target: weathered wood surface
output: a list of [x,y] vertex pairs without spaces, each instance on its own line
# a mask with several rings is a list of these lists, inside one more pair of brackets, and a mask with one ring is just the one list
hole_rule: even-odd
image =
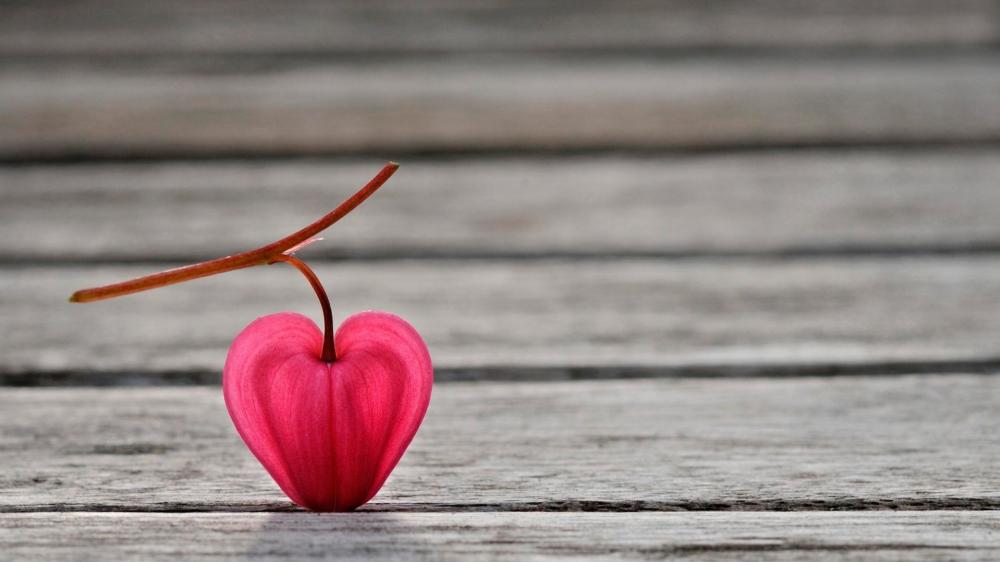
[[0,514],[0,545],[6,554],[17,559],[47,561],[98,559],[111,562],[121,560],[172,560],[194,557],[200,560],[288,559],[387,560],[413,559],[418,560],[642,560],[672,558],[700,560],[995,560],[1000,554],[1000,513],[945,512],[941,513],[664,513],[618,514],[611,513],[533,514],[476,513],[472,514],[367,514],[345,515],[271,514]]
[[[1000,388],[1000,261],[998,145],[1000,141],[1000,1],[976,0],[669,2],[296,2],[96,2],[4,4],[0,32],[0,558],[60,560],[311,558],[536,559],[993,559],[1000,557],[1000,439],[996,430]],[[306,255],[316,256],[338,314],[374,307],[401,313],[426,334],[443,380],[478,378],[508,381],[439,384],[422,431],[383,491],[361,514],[321,516],[297,512],[237,439],[216,386],[23,389],[4,385],[217,382],[228,342],[253,317],[289,308],[317,316],[313,295],[293,270],[261,268],[109,303],[74,307],[64,302],[71,290],[153,271],[168,262],[210,257],[264,243],[310,220],[368,177],[381,161],[276,159],[306,155],[410,159],[389,188]],[[537,381],[640,376],[642,380]]]
[[882,4],[858,0],[831,2],[798,0],[707,3],[692,0],[615,2],[611,1],[570,2],[566,1],[470,2],[458,0],[427,2],[324,2],[320,0],[285,2],[279,7],[266,2],[132,2],[114,1],[8,3],[0,27],[0,55],[110,55],[244,53],[269,55],[348,54],[518,50],[681,49],[769,47],[810,47],[993,46],[1000,38],[1000,6],[993,0],[953,0],[945,4],[928,0],[905,0]]
[[[1000,435],[995,430],[1000,380],[997,376],[947,375],[932,376],[772,379],[595,381],[563,383],[456,383],[437,386],[425,422],[405,457],[368,510],[439,511],[514,511],[993,509],[1000,507]],[[293,508],[240,441],[229,420],[218,387],[130,389],[4,389],[0,394],[0,453],[5,467],[0,477],[0,511],[228,511],[287,510]]]
[[[1000,206],[1000,150],[977,150],[828,153],[778,153],[667,158],[612,156],[596,158],[529,158],[407,162],[377,197],[327,233],[328,241],[309,249],[310,258],[454,257],[527,257],[620,255],[661,256],[970,251],[995,249],[1000,243],[1000,225],[995,212]],[[259,162],[0,167],[0,258],[10,262],[56,262],[207,259],[262,245],[302,226],[347,196],[382,164],[376,161],[282,162]]]
[[[425,337],[438,367],[684,365],[713,364],[747,365],[792,362],[844,364],[893,360],[995,359],[1000,333],[1000,263],[988,256],[935,258],[710,261],[602,260],[524,262],[416,260],[323,265],[316,267],[332,298],[337,321],[353,312],[370,309],[390,310],[408,319]],[[4,310],[2,367],[9,373],[54,370],[199,370],[220,371],[230,340],[255,317],[291,309],[318,319],[319,307],[307,283],[289,266],[260,267],[119,299],[84,305],[65,302],[74,289],[126,279],[158,269],[150,266],[8,268],[0,271],[0,306]]]
[[820,144],[942,142],[996,142],[1000,134],[1000,58],[995,53],[950,56],[934,54],[896,58],[835,58],[782,60],[767,58],[572,60],[545,57],[373,62],[363,66],[350,63],[280,64],[276,67],[238,72],[185,68],[183,64],[134,68],[72,67],[59,71],[35,66],[0,69],[0,159],[138,157],[367,153],[399,158],[399,153],[556,150],[708,148],[793,144]]

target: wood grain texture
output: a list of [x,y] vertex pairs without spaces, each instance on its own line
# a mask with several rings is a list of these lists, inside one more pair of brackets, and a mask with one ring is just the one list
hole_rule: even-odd
[[[96,2],[4,4],[0,27],[0,162],[0,204],[0,555],[36,560],[213,559],[649,559],[995,559],[1000,556],[999,377],[939,371],[923,376],[809,377],[821,373],[968,364],[997,369],[1000,228],[995,220],[1000,132],[1000,3],[993,0],[863,2],[558,2],[296,2]],[[426,336],[437,365],[460,379],[506,369],[524,379],[559,372],[754,374],[758,377],[443,384],[435,391],[427,421],[385,489],[363,513],[330,517],[302,513],[281,494],[236,436],[216,387],[22,389],[2,384],[54,378],[140,383],[173,373],[211,383],[237,330],[255,317],[280,310],[318,311],[308,288],[291,269],[263,268],[95,306],[69,306],[70,290],[147,273],[163,262],[211,257],[266,242],[310,220],[371,174],[375,162],[251,159],[302,156],[424,157],[357,217],[337,229],[318,257],[338,314],[377,307],[403,314]],[[675,156],[572,158],[614,149]],[[868,152],[774,151],[787,148],[867,146]],[[87,158],[142,162],[66,166]],[[428,155],[493,157],[451,162]]]
[[[352,312],[370,309],[389,310],[409,320],[425,336],[437,367],[677,365],[834,362],[844,364],[895,359],[928,360],[995,357],[1000,328],[997,296],[1000,292],[1000,263],[991,258],[949,258],[704,261],[587,260],[562,262],[397,261],[324,265],[316,269],[332,298],[336,323]],[[291,267],[260,267],[115,300],[83,305],[65,302],[72,290],[135,277],[156,268],[134,267],[31,267],[0,270],[2,365],[8,372],[116,370],[132,371],[195,370],[219,372],[231,339],[254,318],[286,309],[317,317],[320,309],[307,283]]]
[[[968,251],[1000,245],[1000,226],[993,211],[1000,207],[1000,150],[973,150],[833,153],[783,153],[675,158],[526,158],[404,162],[403,168],[373,200],[327,233],[328,241],[309,249],[310,258],[461,257],[491,256],[528,257],[626,255],[665,256],[875,252]],[[262,245],[306,224],[365,181],[382,162],[193,163],[9,167],[0,169],[0,257],[8,261],[55,262],[154,260],[198,261]]]
[[[1000,437],[995,430],[1000,378],[992,376],[944,375],[882,378],[597,381],[562,383],[456,383],[436,387],[425,422],[398,468],[367,510],[438,511],[534,511],[982,509],[1000,507]],[[2,389],[0,511],[225,511],[286,510],[293,508],[240,441],[229,420],[218,387],[130,389]]]
[[304,514],[34,514],[0,515],[0,548],[16,559],[51,561],[97,559],[109,561],[198,559],[203,560],[301,560],[323,558],[346,560],[638,560],[673,558],[689,560],[947,560],[993,560],[1000,555],[1000,513],[945,512],[937,513],[817,513],[551,514],[345,514],[319,516]]
[[265,2],[235,2],[230,0],[136,3],[112,1],[14,3],[6,6],[0,29],[0,55],[69,54],[134,56],[143,54],[284,53],[457,52],[561,49],[566,50],[623,49],[789,47],[877,47],[971,45],[992,45],[1000,39],[999,6],[991,0],[958,0],[943,4],[926,0],[903,0],[890,3],[874,3],[857,0],[837,2],[805,1],[699,2],[690,0],[613,2],[609,1],[570,2],[566,1],[467,2],[456,0],[425,2],[324,2],[316,0],[283,3],[280,8]]
[[995,142],[1000,135],[1000,58],[993,54],[975,55],[932,55],[886,59],[846,58],[777,60],[765,58],[686,59],[670,62],[654,58],[590,61],[540,57],[372,62],[363,66],[350,63],[283,64],[260,71],[185,69],[183,65],[167,67],[50,69],[34,66],[0,69],[0,158],[177,157],[367,153],[399,158],[399,154],[435,152],[701,148],[768,145],[921,142]]

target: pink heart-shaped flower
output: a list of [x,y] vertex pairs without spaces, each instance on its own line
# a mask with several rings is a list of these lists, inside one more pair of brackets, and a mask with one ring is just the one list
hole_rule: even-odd
[[223,388],[227,409],[242,439],[287,496],[300,506],[317,511],[347,511],[366,503],[377,493],[416,433],[428,407],[433,379],[433,371],[428,349],[415,329],[396,315],[380,312],[364,312],[347,318],[335,333],[337,359],[329,364],[320,359],[324,335],[310,319],[296,313],[278,313],[255,320],[238,335],[229,351],[223,374]]

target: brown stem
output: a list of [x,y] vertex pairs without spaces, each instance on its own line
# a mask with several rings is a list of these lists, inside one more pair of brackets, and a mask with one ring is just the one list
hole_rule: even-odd
[[363,202],[386,182],[398,168],[398,164],[391,162],[384,166],[378,174],[357,192],[329,213],[308,226],[280,240],[254,250],[169,270],[110,285],[76,291],[70,298],[71,302],[89,302],[121,296],[147,290],[248,267],[282,261],[277,257],[307,241],[342,218]]
[[332,308],[328,296],[318,277],[312,269],[300,259],[291,255],[281,255],[272,262],[285,262],[297,268],[307,279],[312,286],[320,302],[323,311],[324,321],[324,341],[321,355],[323,362],[332,363],[336,358],[335,345],[333,335]]

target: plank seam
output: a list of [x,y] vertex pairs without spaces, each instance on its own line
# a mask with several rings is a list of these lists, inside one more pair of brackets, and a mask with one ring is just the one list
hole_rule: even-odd
[[[791,246],[783,248],[718,250],[714,249],[640,250],[631,249],[587,250],[518,250],[486,248],[469,249],[453,248],[407,248],[401,247],[365,249],[325,249],[311,252],[309,258],[312,264],[355,262],[366,263],[426,261],[471,262],[561,262],[566,263],[632,261],[636,260],[657,261],[729,261],[762,262],[834,259],[845,258],[932,258],[1000,255],[1000,241],[969,241],[967,242],[912,245],[886,244],[834,244],[819,246]],[[92,258],[67,255],[0,254],[0,269],[21,269],[37,267],[62,268],[113,266],[147,266],[151,268],[166,268],[214,258],[216,254],[193,254],[159,255],[154,258],[111,254]]]
[[301,148],[277,149],[135,149],[66,147],[48,150],[26,150],[12,149],[0,153],[0,166],[73,165],[88,163],[114,164],[188,162],[231,162],[294,161],[306,159],[385,159],[387,154],[397,161],[441,160],[475,158],[630,156],[655,156],[662,157],[681,156],[753,154],[777,152],[822,151],[837,152],[863,150],[899,151],[965,148],[1000,148],[1000,135],[986,134],[972,137],[906,137],[884,136],[879,138],[847,137],[820,139],[801,138],[778,141],[725,141],[698,143],[649,143],[619,142],[612,144],[596,143],[573,147],[537,145],[443,146],[387,145],[376,150],[363,146],[356,150]]
[[472,60],[498,57],[536,61],[541,57],[568,61],[633,60],[650,60],[733,59],[814,60],[818,61],[856,59],[893,61],[934,56],[989,56],[1000,52],[1000,39],[994,37],[964,41],[928,41],[891,44],[819,44],[793,41],[780,45],[699,43],[655,45],[642,45],[608,42],[585,45],[542,45],[506,46],[496,45],[455,47],[409,46],[404,47],[368,45],[360,47],[229,49],[118,49],[110,51],[88,50],[70,51],[46,50],[35,45],[31,50],[11,48],[0,51],[0,64],[8,67],[73,65],[100,68],[143,68],[166,65],[203,69],[223,66],[230,70],[266,70],[278,64],[282,67],[348,63],[369,64],[427,59],[440,60]]
[[[851,363],[829,362],[648,365],[510,366],[501,365],[491,366],[442,367],[435,369],[435,383],[464,382],[559,382],[601,380],[653,379],[797,378],[810,377],[853,377],[961,374],[989,376],[1000,374],[1000,357],[983,357],[934,360],[894,360]],[[78,387],[209,386],[221,384],[221,373],[215,370],[185,369],[140,372],[125,370],[52,369],[46,370],[0,371],[0,387]]]
[[[558,500],[530,502],[472,503],[439,503],[427,504],[415,503],[369,504],[359,509],[357,513],[460,513],[483,512],[541,512],[564,513],[587,512],[625,513],[648,512],[794,512],[841,511],[1000,511],[1000,498],[953,498],[851,498],[800,500],[674,501],[653,501],[635,500],[613,501],[585,500]],[[166,502],[152,505],[119,505],[95,503],[68,503],[0,506],[0,513],[242,513],[268,512],[306,512],[290,502],[264,502],[253,504],[222,505],[205,502]]]

